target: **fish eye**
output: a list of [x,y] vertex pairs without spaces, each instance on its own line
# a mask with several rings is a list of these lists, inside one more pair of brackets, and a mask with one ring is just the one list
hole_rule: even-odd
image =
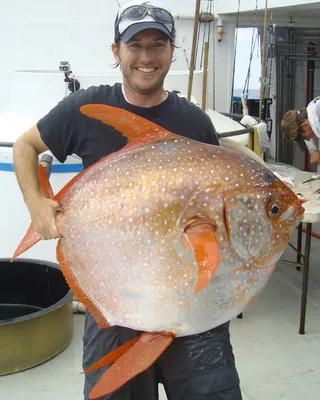
[[268,206],[268,213],[270,218],[276,218],[280,216],[282,212],[281,207],[281,206],[278,200],[274,200],[270,202]]

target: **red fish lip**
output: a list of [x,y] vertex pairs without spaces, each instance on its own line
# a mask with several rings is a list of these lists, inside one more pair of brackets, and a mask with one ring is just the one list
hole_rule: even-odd
[[215,231],[217,227],[217,226],[212,219],[208,218],[195,217],[190,220],[189,220],[184,229],[184,232],[195,227],[195,226],[206,225],[211,225]]
[[288,221],[287,219],[287,223],[294,223],[299,221],[297,220],[301,220],[303,217],[305,210],[303,207],[300,207]]

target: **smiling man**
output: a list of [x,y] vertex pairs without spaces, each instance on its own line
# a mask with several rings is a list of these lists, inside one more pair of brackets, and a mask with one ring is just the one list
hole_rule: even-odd
[[[155,1],[133,1],[120,8],[115,21],[115,36],[112,50],[115,58],[121,69],[123,81],[113,86],[103,85],[79,91],[65,98],[35,125],[18,139],[14,147],[15,169],[18,181],[31,216],[34,227],[42,239],[52,239],[60,236],[55,224],[55,216],[59,209],[59,204],[55,201],[44,198],[39,191],[37,166],[39,154],[49,149],[60,162],[64,162],[68,155],[76,154],[82,159],[84,167],[88,167],[106,155],[119,150],[126,144],[125,138],[112,128],[103,124],[80,113],[80,106],[87,104],[106,104],[133,112],[179,135],[184,136],[206,143],[218,145],[218,139],[210,118],[201,109],[175,93],[170,93],[163,88],[164,80],[170,68],[174,52],[175,27],[171,13],[164,5]],[[163,382],[169,400],[242,400],[229,333],[229,322],[210,331],[197,335],[177,338],[156,362],[147,370],[113,393],[100,399],[107,400],[158,400],[158,383]],[[83,366],[85,370],[109,352],[137,336],[139,332],[122,327],[113,327],[106,329],[99,329],[91,315],[87,312],[85,318]],[[89,393],[100,378],[106,367],[85,375],[84,399],[89,399]]]

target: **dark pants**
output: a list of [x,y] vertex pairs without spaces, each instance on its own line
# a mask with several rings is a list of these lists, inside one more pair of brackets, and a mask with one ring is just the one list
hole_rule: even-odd
[[[134,378],[118,390],[99,399],[103,400],[158,400],[158,382],[163,383],[168,400],[238,400],[242,399],[229,333],[229,322],[219,327],[201,334],[177,338],[172,343],[162,355],[148,370]],[[86,369],[112,350],[141,333],[125,328],[116,327],[100,330],[91,316],[86,312],[84,343],[83,369]],[[86,375],[84,391],[84,399],[88,400],[90,391],[107,368],[103,368]]]

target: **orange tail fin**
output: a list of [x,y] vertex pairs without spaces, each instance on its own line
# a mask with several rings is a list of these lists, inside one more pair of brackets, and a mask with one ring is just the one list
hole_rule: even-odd
[[[20,255],[26,251],[40,241],[38,234],[34,231],[31,223],[27,232],[15,251],[14,255],[12,257],[11,262]],[[40,193],[45,197],[52,199],[54,196],[51,185],[45,171],[45,168],[39,163],[39,177]]]
[[144,333],[138,338],[140,339],[106,371],[98,382],[94,387],[89,395],[89,399],[95,399],[108,394],[116,390],[133,378],[147,369],[155,362],[171,343],[174,338],[173,334],[167,333]]

